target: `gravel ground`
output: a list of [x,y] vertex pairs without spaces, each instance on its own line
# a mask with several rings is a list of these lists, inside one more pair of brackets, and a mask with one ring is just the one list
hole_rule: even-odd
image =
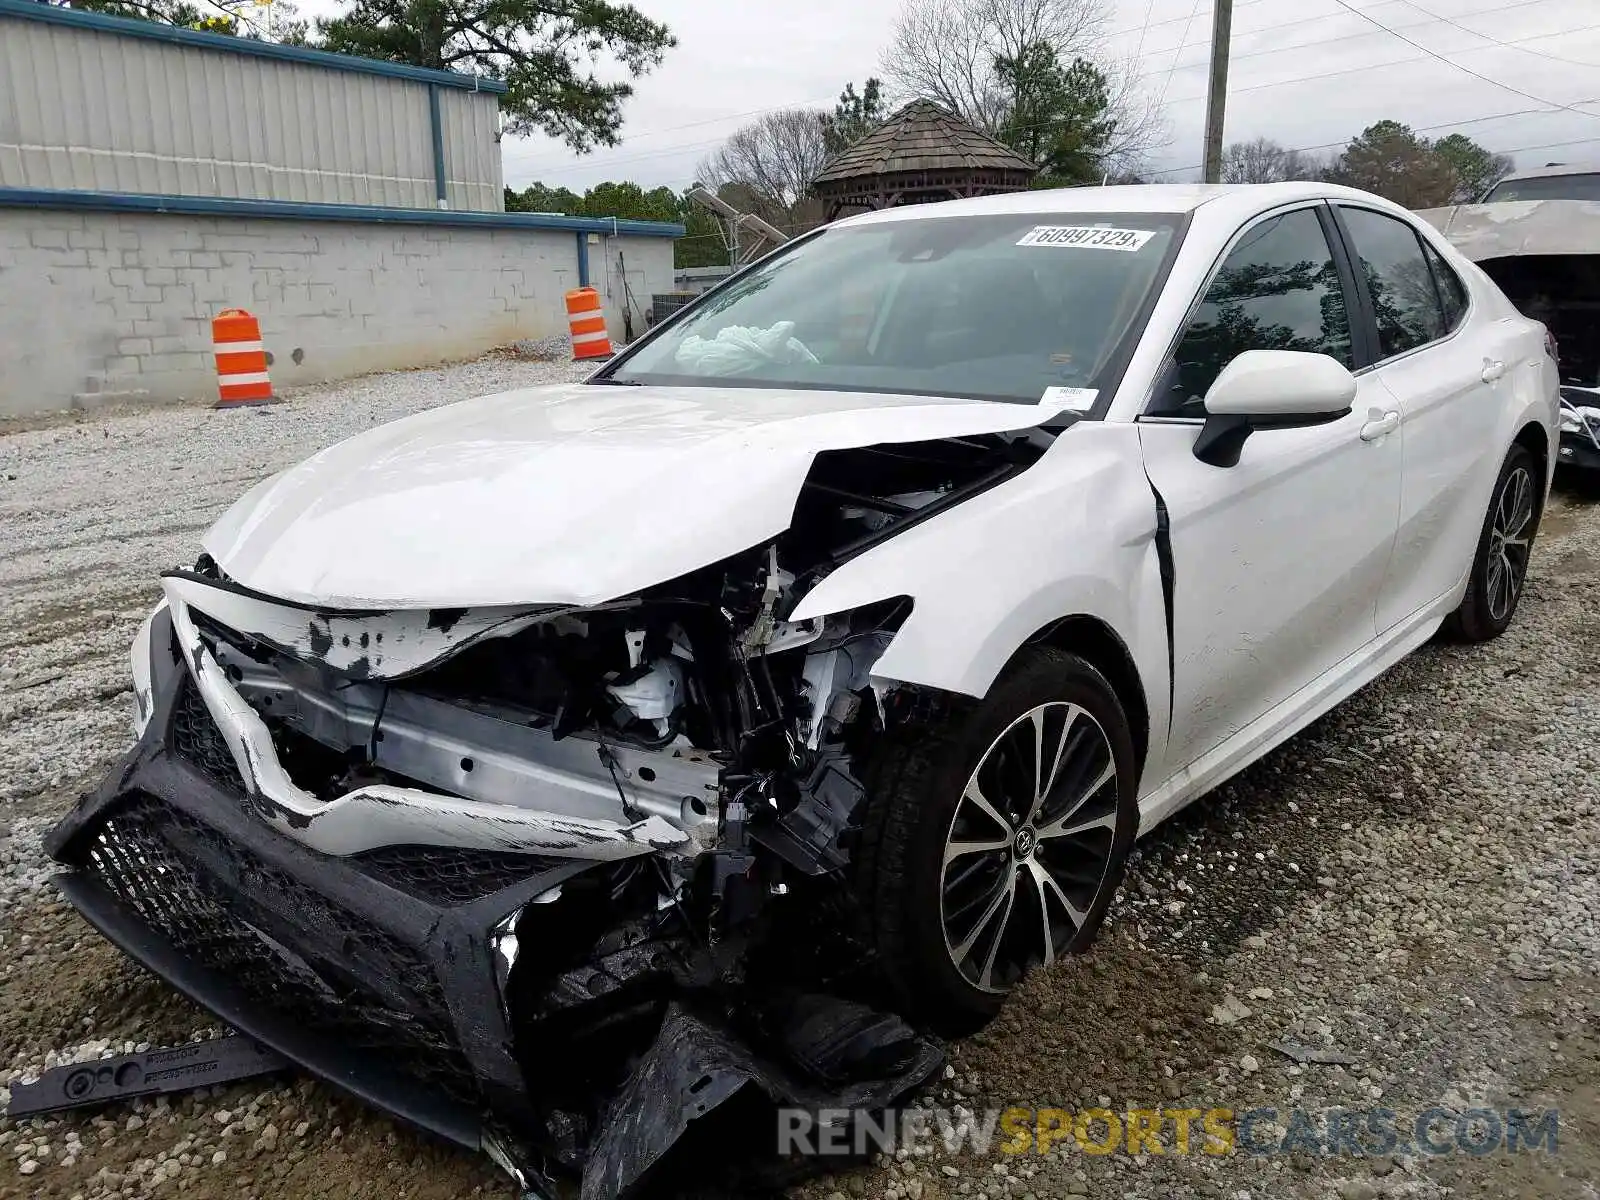
[[[810,1200],[1057,1197],[1498,1197],[1600,1200],[1600,653],[1593,626],[1600,573],[1600,511],[1591,495],[1561,492],[1547,514],[1520,618],[1505,638],[1483,648],[1428,647],[1288,745],[1145,839],[1096,950],[1033,978],[989,1031],[955,1048],[948,1077],[928,1103],[989,1108],[1279,1108],[1389,1108],[1407,1116],[1434,1105],[1560,1108],[1559,1152],[1369,1158],[1176,1154],[1169,1122],[1163,1155],[1086,1156],[1069,1138],[1047,1155],[933,1151],[824,1178],[795,1193]],[[437,403],[516,386],[582,376],[570,365],[498,357],[451,368],[389,374],[297,393],[282,407],[221,413],[188,408],[55,419],[0,439],[0,797],[9,833],[0,836],[0,1081],[54,1064],[218,1033],[204,1015],[109,950],[48,889],[38,834],[123,747],[127,724],[126,648],[166,566],[192,560],[200,532],[252,481],[346,434]],[[53,1120],[0,1121],[0,1197],[410,1197],[511,1196],[511,1188],[482,1162],[434,1145],[306,1080],[269,1086],[246,1084]],[[1269,1047],[1284,1041],[1347,1056],[1345,1065],[1297,1064]]]

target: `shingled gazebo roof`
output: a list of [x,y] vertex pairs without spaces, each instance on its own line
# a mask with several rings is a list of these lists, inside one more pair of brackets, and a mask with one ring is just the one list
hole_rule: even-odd
[[829,203],[829,219],[845,208],[882,208],[897,205],[1025,190],[1037,169],[1035,165],[930,100],[916,100],[897,111],[884,123],[830,161],[812,183],[816,194]]

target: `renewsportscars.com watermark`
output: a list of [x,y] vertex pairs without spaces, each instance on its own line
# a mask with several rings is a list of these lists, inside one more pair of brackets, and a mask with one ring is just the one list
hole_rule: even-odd
[[1014,1107],[973,1112],[967,1109],[919,1108],[871,1113],[848,1109],[779,1109],[776,1146],[780,1155],[861,1156],[873,1153],[927,1155],[937,1147],[952,1155],[960,1153],[1017,1155],[1079,1152],[1090,1155],[1305,1155],[1336,1157],[1513,1153],[1536,1151],[1558,1153],[1559,1110],[1432,1107],[1411,1114],[1389,1109],[1214,1108],[1082,1109]]

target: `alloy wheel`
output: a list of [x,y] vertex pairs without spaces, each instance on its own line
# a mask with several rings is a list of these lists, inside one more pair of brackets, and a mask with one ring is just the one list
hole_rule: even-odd
[[1535,511],[1533,478],[1526,468],[1519,466],[1506,475],[1496,499],[1489,548],[1486,596],[1490,618],[1497,623],[1506,620],[1516,603],[1526,578]]
[[1111,744],[1099,722],[1080,705],[1052,701],[1018,716],[990,745],[966,783],[947,832],[940,880],[942,929],[950,959],[970,985],[992,994],[1008,991],[1028,969],[1059,958],[1085,925],[1109,870],[1118,819],[1117,768]]

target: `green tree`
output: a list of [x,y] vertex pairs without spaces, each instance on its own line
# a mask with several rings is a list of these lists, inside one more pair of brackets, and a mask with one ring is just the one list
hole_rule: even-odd
[[1325,176],[1331,181],[1368,190],[1412,209],[1424,209],[1476,199],[1511,169],[1511,161],[1493,154],[1460,133],[1434,142],[1416,135],[1409,126],[1386,119],[1367,128],[1336,158]]
[[505,210],[509,212],[558,213],[566,215],[580,215],[585,199],[565,187],[552,189],[536,181],[519,193],[507,187],[505,191]]
[[675,267],[682,268],[726,265],[729,261],[729,253],[724,240],[722,231],[715,217],[704,208],[682,197],[683,221],[686,228],[685,236],[675,243]]
[[675,223],[681,220],[682,214],[678,198],[669,188],[659,188],[647,193],[638,185],[630,182],[615,183],[604,182],[589,190],[583,198],[580,214],[585,216]]
[[1084,58],[1076,58],[1064,69],[1050,44],[1036,41],[1015,57],[996,56],[995,72],[1007,90],[1008,118],[999,131],[1000,139],[1041,168],[1036,186],[1063,186],[1101,181],[1106,172],[1107,158],[1117,126],[1111,111],[1108,80],[1101,70]]
[[1434,151],[1449,164],[1455,173],[1456,187],[1451,199],[1456,203],[1472,203],[1477,201],[1514,169],[1514,164],[1508,156],[1493,153],[1459,132],[1434,142]]
[[603,0],[349,0],[342,15],[317,22],[323,49],[431,68],[474,72],[506,82],[509,91],[500,104],[512,134],[543,132],[580,152],[619,142],[623,101],[634,93],[630,82],[601,78],[621,71],[634,78],[656,67],[676,40],[665,25],[649,20],[631,5]]
[[870,76],[864,84],[861,94],[857,94],[853,82],[847,83],[831,116],[825,120],[824,138],[829,155],[837,155],[880,125],[887,115],[884,109],[880,80]]
[[[1106,92],[1105,107],[1114,119],[1106,146],[1094,152],[1103,173],[1137,170],[1149,152],[1166,141],[1165,122],[1158,99],[1134,61],[1107,56],[1108,23],[1117,10],[1114,0],[904,0],[879,61],[880,71],[894,95],[931,99],[993,137],[1029,123],[1013,107],[1028,83],[1046,82],[1056,67],[1065,75],[1080,58],[1094,65],[1100,75],[1094,80],[1080,71],[1072,86],[1093,92],[1092,83]],[[1042,46],[1054,53],[1053,64],[1037,50]]]
[[505,187],[505,211],[558,214],[684,224],[686,235],[675,243],[674,255],[677,268],[725,264],[729,259],[720,229],[712,214],[665,186],[646,191],[634,182],[607,182],[589,188],[582,196],[565,187],[553,188],[537,181],[518,191]]

